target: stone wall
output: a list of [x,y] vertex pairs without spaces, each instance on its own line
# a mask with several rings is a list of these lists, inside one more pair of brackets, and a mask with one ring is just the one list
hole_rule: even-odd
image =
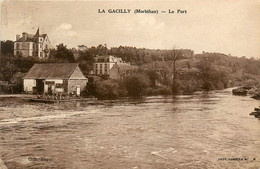
[[68,80],[68,93],[76,93],[77,87],[80,87],[81,92],[84,88],[85,90],[86,85],[88,81],[87,79],[73,80],[69,79],[71,80]]

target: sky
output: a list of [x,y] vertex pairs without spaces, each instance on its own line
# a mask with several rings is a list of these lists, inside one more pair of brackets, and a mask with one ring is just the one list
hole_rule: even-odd
[[[140,48],[159,49],[193,49],[195,53],[208,52],[215,52],[229,54],[240,57],[243,56],[260,58],[260,0],[184,0],[162,1],[79,1],[61,1],[57,0],[53,1],[12,1],[6,0],[1,2],[1,40],[15,40],[16,34],[21,34],[24,32],[35,34],[38,27],[40,28],[40,33],[47,33],[53,47],[62,42],[69,47],[77,47],[78,45],[95,46],[106,43],[108,47],[125,46],[132,46]],[[143,13],[138,15],[134,13],[134,9],[142,9],[159,10],[158,14]],[[107,9],[131,9],[131,13],[108,13]],[[180,14],[176,13],[178,9],[182,10],[186,10],[187,14]],[[104,9],[106,13],[98,13],[98,9]],[[168,10],[175,11],[175,14],[169,14]],[[166,13],[159,13],[162,11],[166,11]]]

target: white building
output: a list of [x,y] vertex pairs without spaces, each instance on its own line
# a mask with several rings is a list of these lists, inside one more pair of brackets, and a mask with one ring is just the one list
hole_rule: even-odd
[[88,81],[88,79],[84,76],[77,63],[47,63],[43,64],[34,64],[34,65],[29,71],[23,79],[24,92],[29,93],[36,93],[40,94],[45,93],[65,93],[63,94],[77,93],[77,95],[80,95],[80,92],[85,88]]
[[95,60],[93,67],[94,71],[94,74],[97,75],[109,75],[109,70],[117,63],[125,64],[129,65],[130,64],[125,62],[121,59],[123,58],[119,58],[109,55],[105,55],[103,56],[96,56],[94,60]]
[[24,32],[22,34],[22,38],[20,35],[16,35],[16,40],[14,43],[14,54],[15,56],[19,56],[28,57],[28,56],[33,57],[37,57],[41,59],[43,58],[47,58],[49,57],[50,49],[50,42],[48,37],[47,34],[40,34],[39,31],[39,27],[35,35]]

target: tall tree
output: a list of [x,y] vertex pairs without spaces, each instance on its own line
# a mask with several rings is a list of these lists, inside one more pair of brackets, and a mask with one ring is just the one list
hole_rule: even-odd
[[62,43],[56,46],[57,48],[56,52],[55,53],[55,58],[66,62],[75,62],[75,60],[73,56],[73,52],[72,54],[71,50],[68,49],[67,46]]
[[14,42],[9,40],[5,41],[1,41],[1,47],[0,45],[1,55],[11,54],[11,56],[14,52]]
[[168,52],[169,59],[172,61],[173,71],[173,84],[172,89],[174,94],[175,92],[175,95],[178,91],[178,86],[176,82],[176,75],[177,77],[176,68],[176,63],[182,56],[182,52],[180,50],[176,50],[174,49]]

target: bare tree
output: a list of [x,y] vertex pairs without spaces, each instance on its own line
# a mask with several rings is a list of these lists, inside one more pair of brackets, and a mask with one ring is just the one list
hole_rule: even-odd
[[173,93],[177,93],[176,77],[177,76],[176,63],[180,58],[181,58],[182,54],[181,50],[173,49],[171,51],[170,50],[168,54],[170,61],[171,59],[173,70],[173,85],[172,90],[173,88]]

